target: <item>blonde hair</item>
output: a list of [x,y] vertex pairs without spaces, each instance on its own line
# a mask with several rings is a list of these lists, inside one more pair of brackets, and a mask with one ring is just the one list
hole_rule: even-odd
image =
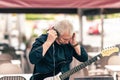
[[67,20],[63,20],[58,22],[54,25],[54,29],[56,29],[61,36],[64,32],[68,32],[71,36],[73,33],[73,25]]

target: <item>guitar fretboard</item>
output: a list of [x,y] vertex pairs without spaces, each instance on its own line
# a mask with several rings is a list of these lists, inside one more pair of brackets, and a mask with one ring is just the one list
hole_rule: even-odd
[[103,55],[99,54],[98,55],[85,62],[84,62],[81,64],[66,72],[59,76],[61,80],[63,80],[70,76],[71,75],[84,68],[88,65],[89,65],[98,60],[102,58],[102,56]]

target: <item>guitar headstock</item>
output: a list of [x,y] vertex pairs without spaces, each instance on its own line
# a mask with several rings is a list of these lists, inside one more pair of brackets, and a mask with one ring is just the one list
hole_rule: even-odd
[[110,56],[112,53],[119,52],[120,45],[115,45],[117,46],[113,46],[102,50],[101,53],[103,57],[106,56]]

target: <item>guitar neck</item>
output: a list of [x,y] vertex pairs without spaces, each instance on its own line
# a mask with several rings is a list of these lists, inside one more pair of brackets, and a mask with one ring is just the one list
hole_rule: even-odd
[[88,65],[89,65],[98,60],[102,58],[102,54],[98,54],[98,55],[85,62],[84,62],[81,64],[66,72],[59,76],[61,80],[63,80],[70,76],[71,75],[84,68]]

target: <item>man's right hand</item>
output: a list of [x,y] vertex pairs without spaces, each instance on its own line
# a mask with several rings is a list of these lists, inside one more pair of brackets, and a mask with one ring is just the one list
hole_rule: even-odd
[[53,29],[49,29],[48,33],[47,31],[48,34],[47,41],[51,43],[51,44],[55,41],[58,36],[56,31]]
[[54,41],[56,40],[57,36],[57,32],[53,29],[49,29],[48,33],[47,31],[48,35],[46,42],[43,44],[43,51],[42,55],[44,56],[46,53],[46,52]]

